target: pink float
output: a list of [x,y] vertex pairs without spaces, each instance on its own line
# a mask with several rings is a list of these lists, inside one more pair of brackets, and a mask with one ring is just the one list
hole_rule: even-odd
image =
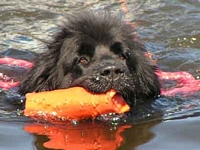
[[[178,93],[180,93],[191,94],[195,92],[200,91],[200,80],[195,79],[195,77],[189,73],[187,72],[165,72],[161,70],[160,70],[156,72],[161,81],[164,80],[170,80],[176,82],[176,84],[174,87],[166,89],[162,88],[161,91],[161,95],[168,96],[172,96]],[[3,64],[10,66],[17,66],[22,67],[26,69],[30,69],[32,68],[34,64],[31,62],[24,60],[6,57],[2,58],[0,58],[0,65]],[[6,89],[6,90],[14,87],[19,85],[19,82],[15,82],[11,79],[5,75],[1,74],[0,77],[0,88]],[[4,77],[6,76],[7,78],[5,79]]]

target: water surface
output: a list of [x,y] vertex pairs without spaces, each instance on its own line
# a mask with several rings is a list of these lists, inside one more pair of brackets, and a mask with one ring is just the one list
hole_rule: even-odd
[[[105,10],[118,14],[123,20],[128,21],[134,24],[141,39],[144,43],[146,47],[155,57],[160,68],[166,71],[186,71],[196,76],[200,75],[200,0],[113,0],[109,1],[103,0],[83,0],[34,0],[30,1],[24,0],[1,0],[0,5],[0,52],[12,49],[36,52],[41,52],[46,50],[46,45],[40,40],[51,40],[51,36],[56,30],[56,26],[62,18],[65,13],[72,13],[73,11],[86,10],[90,9],[94,11]],[[30,150],[35,149],[41,150],[54,149],[95,149],[130,150],[167,150],[171,149],[182,150],[195,150],[199,149],[200,143],[200,133],[199,118],[200,106],[199,108],[200,92],[186,97],[181,97],[169,99],[163,98],[158,99],[153,105],[164,113],[164,117],[162,118],[154,113],[146,111],[142,122],[137,122],[136,118],[127,123],[119,125],[109,125],[103,122],[93,122],[67,123],[64,125],[54,125],[46,123],[35,122],[22,116],[17,116],[16,112],[0,110],[0,150],[26,149]],[[28,59],[32,59],[32,55],[16,53],[18,58]],[[0,97],[1,99],[10,94],[1,90]],[[14,69],[14,73],[19,79],[20,75],[24,70],[17,72]],[[6,106],[1,104],[0,108],[4,108]],[[1,67],[2,72],[7,70]]]

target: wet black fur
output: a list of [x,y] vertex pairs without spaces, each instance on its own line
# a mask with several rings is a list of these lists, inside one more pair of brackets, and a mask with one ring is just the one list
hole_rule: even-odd
[[[35,66],[30,70],[21,83],[19,91],[23,95],[29,92],[47,91],[56,89],[67,88],[75,86],[81,86],[95,93],[102,93],[107,91],[112,88],[116,90],[119,94],[123,95],[126,100],[131,104],[136,98],[147,97],[156,97],[160,92],[160,86],[155,72],[157,68],[148,58],[144,56],[145,50],[144,46],[140,44],[138,40],[135,36],[135,31],[133,27],[121,21],[117,18],[106,13],[101,14],[89,12],[84,12],[66,16],[66,20],[61,27],[59,32],[55,36],[54,41],[48,45],[48,50],[40,54],[35,60]],[[117,74],[118,77],[114,78],[101,73],[107,66],[113,66],[119,68]]]

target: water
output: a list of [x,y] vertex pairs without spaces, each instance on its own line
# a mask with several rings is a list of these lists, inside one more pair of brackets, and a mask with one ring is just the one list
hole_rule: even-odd
[[[148,50],[153,53],[160,68],[166,71],[186,71],[196,76],[200,75],[200,0],[149,0],[113,0],[109,1],[103,0],[85,0],[84,2],[80,0],[34,0],[30,1],[24,0],[1,0],[0,5],[0,52],[11,49],[21,50],[35,52],[41,52],[46,50],[46,47],[42,40],[51,40],[51,36],[56,30],[56,24],[58,24],[58,20],[62,20],[63,14],[78,10],[84,10],[91,9],[95,11],[102,10],[108,10],[112,13],[117,13],[124,20],[132,22],[135,26],[141,39],[143,40]],[[190,149],[195,150],[199,149],[200,143],[199,141],[200,137],[199,130],[200,94],[198,93],[187,97],[178,97],[170,99],[162,98],[158,99],[153,105],[155,113],[151,109],[143,114],[136,117],[128,123],[124,123],[120,125],[114,124],[107,124],[104,122],[86,122],[88,121],[68,123],[64,125],[54,125],[46,123],[35,122],[22,116],[17,116],[16,112],[0,110],[0,150],[26,149],[30,150],[35,149],[41,150],[54,149],[88,149],[133,150],[167,150],[171,149],[182,150],[186,150]],[[18,58],[29,59],[33,58],[32,54],[26,53],[21,54],[18,52],[13,54]],[[14,70],[16,76],[20,79],[20,75],[25,70]],[[11,94],[3,91],[0,94],[1,99]],[[156,109],[161,110],[164,114],[163,119],[157,114]],[[10,106],[1,104],[1,108]],[[137,124],[137,120],[142,121]]]

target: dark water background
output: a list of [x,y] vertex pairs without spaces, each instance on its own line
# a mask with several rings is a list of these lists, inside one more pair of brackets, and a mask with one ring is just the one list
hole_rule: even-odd
[[[195,76],[200,75],[200,0],[113,0],[109,1],[103,0],[40,0],[0,0],[0,52],[10,49],[14,49],[38,52],[45,51],[47,47],[38,39],[51,39],[51,35],[56,31],[56,24],[61,20],[64,13],[82,10],[87,10],[91,9],[95,11],[102,10],[108,10],[121,16],[124,21],[130,21],[135,25],[139,35],[144,42],[148,50],[154,54],[160,67],[166,71],[187,71]],[[186,97],[175,99],[159,99],[155,102],[154,106],[164,112],[164,116],[161,121],[159,117],[149,112],[144,115],[145,119],[144,122],[137,123],[133,121],[125,125],[106,125],[102,122],[94,123],[89,122],[77,123],[70,123],[63,126],[33,122],[22,116],[17,116],[16,112],[12,112],[0,110],[0,150],[31,150],[35,149],[39,150],[56,149],[67,149],[74,150],[78,149],[123,150],[168,150],[172,149],[181,150],[199,150],[200,144],[200,116],[200,93]],[[1,99],[9,94],[1,91],[0,95]],[[50,141],[49,145],[43,145],[46,141]],[[126,15],[124,7],[128,9],[128,13]],[[27,128],[32,126],[33,131]],[[24,56],[27,60],[30,57]],[[15,74],[19,76],[20,72]],[[2,108],[6,106],[0,106]]]

